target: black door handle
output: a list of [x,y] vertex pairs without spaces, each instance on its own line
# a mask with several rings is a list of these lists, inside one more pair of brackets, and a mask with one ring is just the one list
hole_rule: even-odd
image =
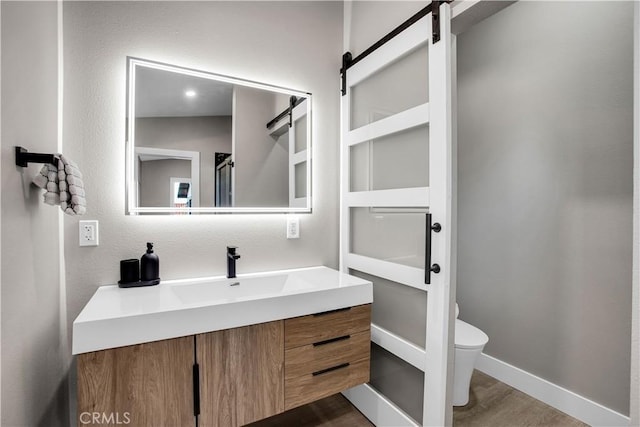
[[439,273],[441,269],[438,264],[431,264],[431,231],[438,233],[442,230],[441,223],[436,223],[432,224],[432,214],[427,213],[426,216],[425,244],[425,284],[430,284],[430,278],[431,272],[435,273]]

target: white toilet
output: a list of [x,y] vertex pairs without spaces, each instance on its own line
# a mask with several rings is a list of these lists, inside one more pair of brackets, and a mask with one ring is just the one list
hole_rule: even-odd
[[470,382],[477,358],[482,351],[489,339],[487,335],[479,329],[463,321],[458,319],[459,310],[457,302],[456,305],[454,368],[453,406],[463,406],[467,404],[469,400],[469,396]]

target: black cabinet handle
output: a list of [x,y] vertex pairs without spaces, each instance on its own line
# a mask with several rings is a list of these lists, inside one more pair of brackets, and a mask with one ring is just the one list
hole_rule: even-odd
[[350,363],[343,363],[343,364],[317,371],[312,373],[313,376],[317,376],[320,375],[350,366]]
[[193,393],[194,399],[193,404],[194,402],[194,416],[200,416],[200,395],[199,364],[195,363],[193,366]]
[[344,308],[343,308],[327,311],[313,314],[314,317],[322,316],[334,313],[343,311],[347,311],[351,309],[351,307],[346,307]]
[[350,335],[346,335],[344,336],[338,337],[317,342],[313,343],[314,348],[315,347],[324,345],[329,344],[331,343],[345,340],[350,339]]
[[431,264],[431,245],[432,241],[431,236],[431,232],[439,233],[442,229],[441,224],[439,223],[432,224],[432,214],[428,213],[426,215],[425,244],[425,284],[430,284],[431,277],[431,272],[435,273],[439,273],[441,269],[438,264]]

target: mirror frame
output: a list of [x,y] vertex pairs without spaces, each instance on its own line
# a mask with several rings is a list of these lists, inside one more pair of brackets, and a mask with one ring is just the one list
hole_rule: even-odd
[[[127,56],[126,110],[125,173],[125,213],[129,215],[150,214],[205,214],[228,213],[312,213],[312,157],[313,146],[311,137],[312,133],[312,97],[311,93],[245,79],[228,76],[134,57]],[[293,96],[306,98],[307,102],[307,151],[306,155],[307,173],[306,191],[307,206],[303,207],[196,207],[186,208],[164,207],[139,207],[137,201],[138,192],[135,186],[135,163],[136,159],[135,146],[135,71],[137,66],[146,67],[185,74],[197,77],[265,90],[278,92]]]

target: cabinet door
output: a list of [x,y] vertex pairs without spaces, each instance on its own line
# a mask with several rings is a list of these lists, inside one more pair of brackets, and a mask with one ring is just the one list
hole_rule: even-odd
[[268,323],[197,335],[196,340],[196,353],[200,371],[200,409],[199,426],[204,427],[224,426],[224,427],[244,425],[276,414],[284,411],[284,325],[282,320]]
[[78,425],[115,425],[124,424],[154,427],[162,425],[188,426],[195,425],[192,369],[194,361],[193,346],[193,336],[172,339],[81,354],[78,358]]

